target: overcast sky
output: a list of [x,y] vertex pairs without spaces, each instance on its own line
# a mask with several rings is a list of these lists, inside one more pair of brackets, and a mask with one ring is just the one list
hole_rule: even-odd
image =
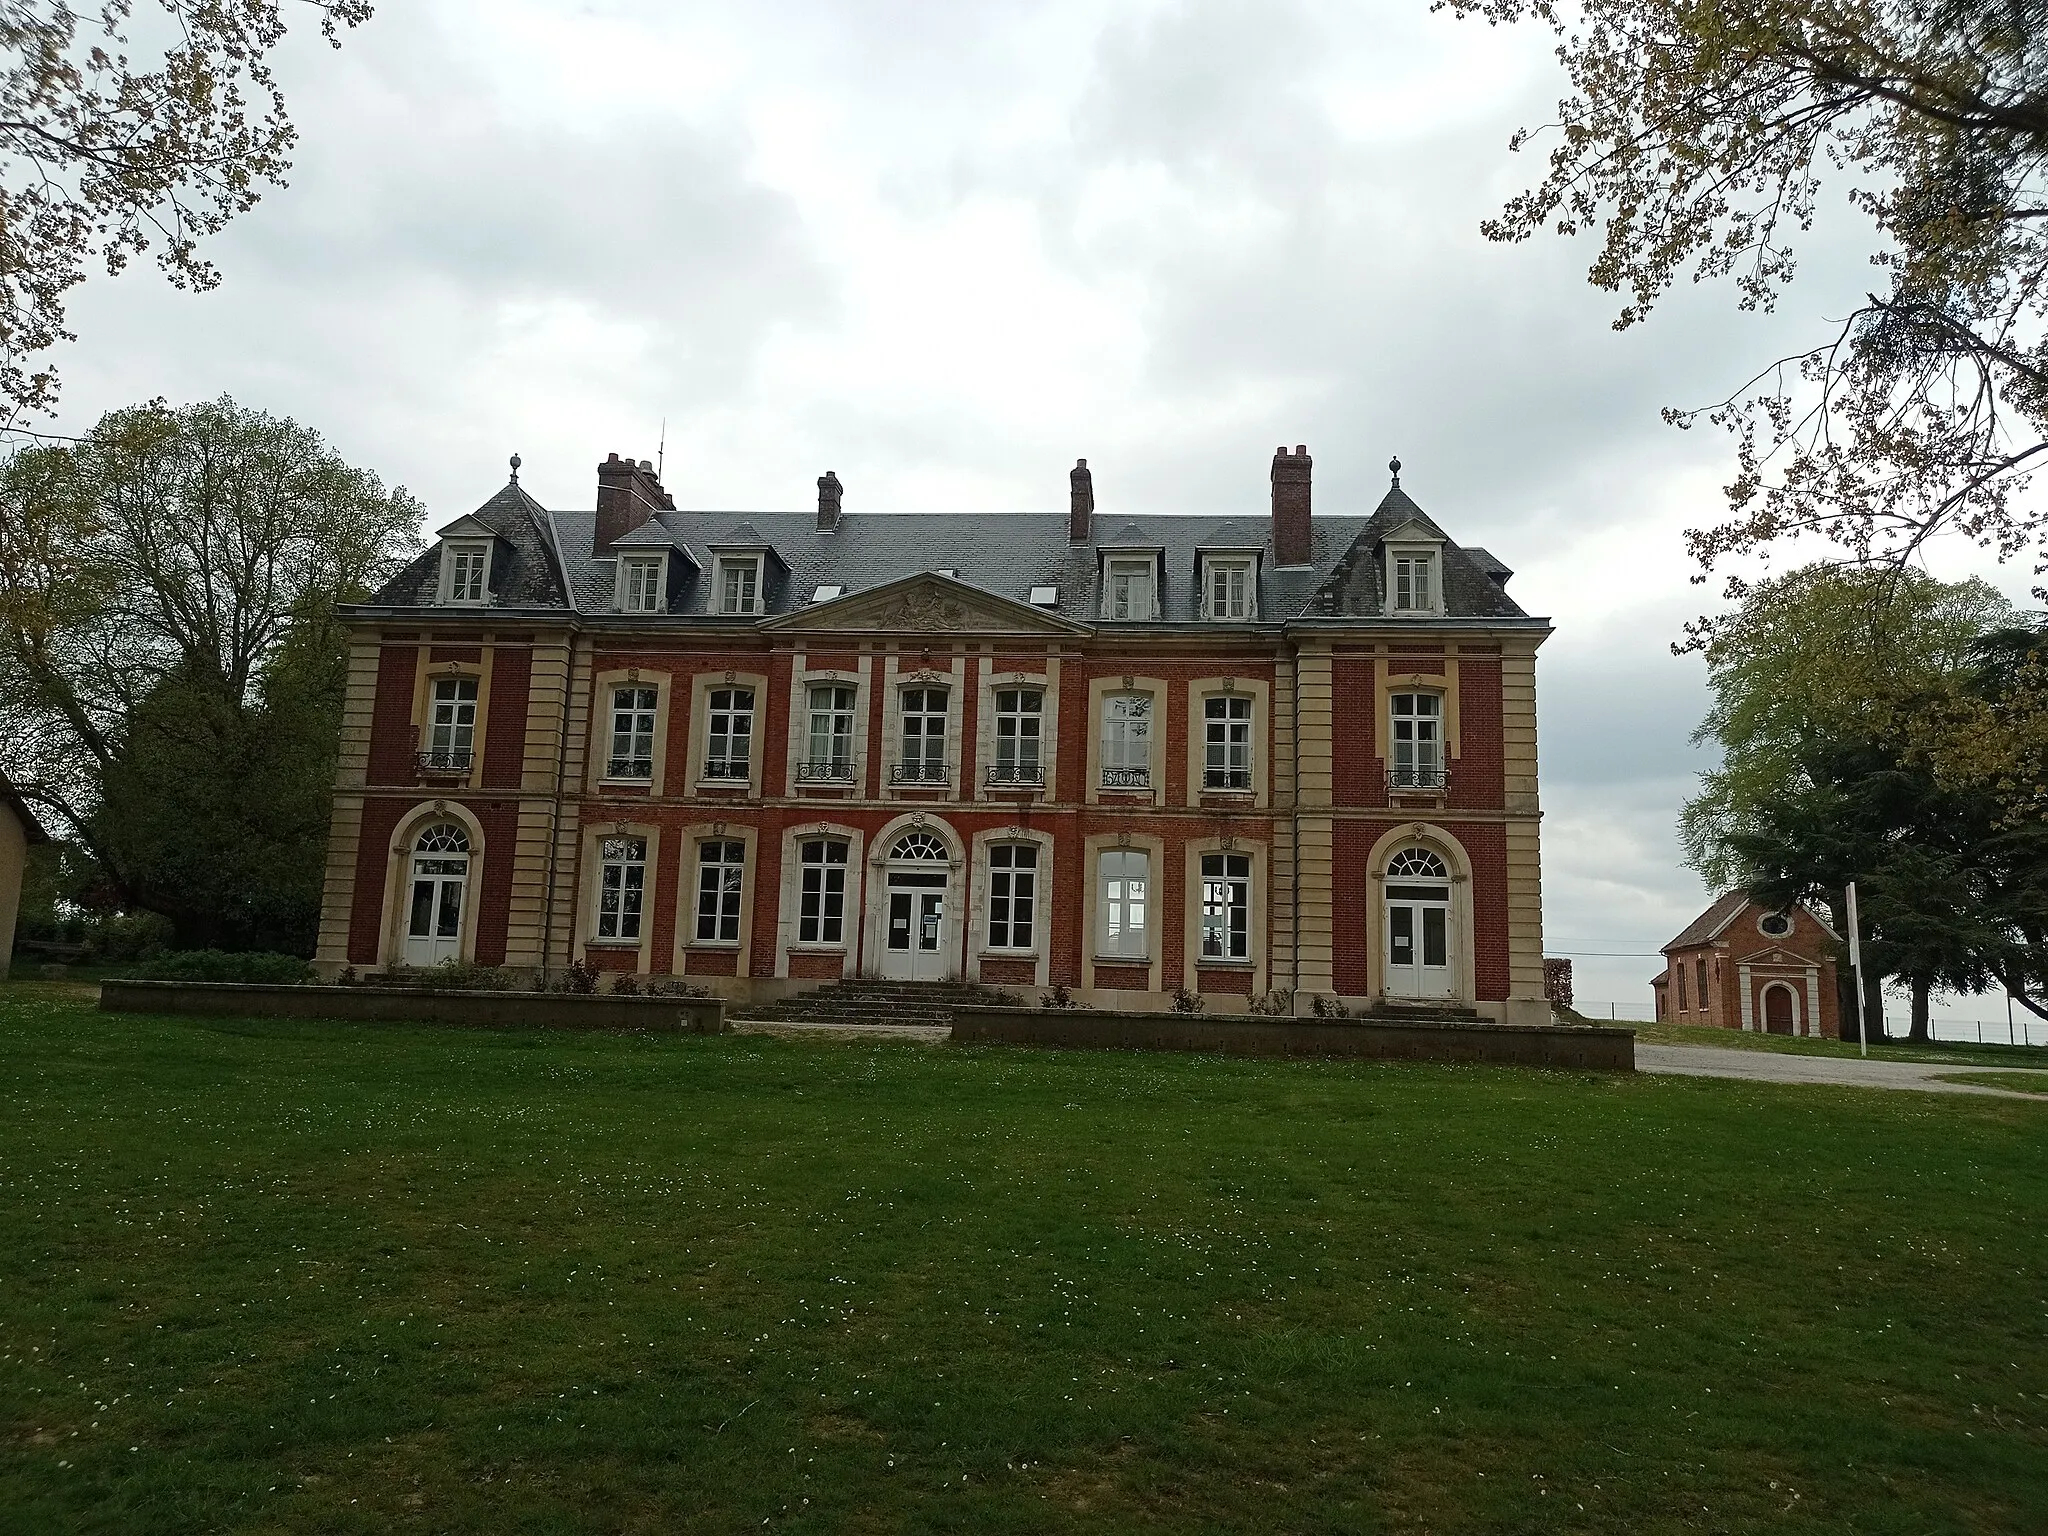
[[[1398,453],[1405,487],[1460,543],[1483,544],[1516,570],[1510,592],[1558,627],[1539,664],[1548,948],[1577,956],[1580,998],[1645,1006],[1655,951],[1709,899],[1677,861],[1672,821],[1703,759],[1686,741],[1704,706],[1703,667],[1667,649],[1713,590],[1689,585],[1680,530],[1717,517],[1727,441],[1662,425],[1660,406],[1709,403],[1849,306],[1868,272],[1836,192],[1778,316],[1741,315],[1724,289],[1681,292],[1645,328],[1612,333],[1613,298],[1585,284],[1586,243],[1487,244],[1477,226],[1540,173],[1540,153],[1508,154],[1509,133],[1550,119],[1562,82],[1547,35],[1459,22],[1426,7],[1283,0],[686,3],[392,0],[337,53],[295,42],[283,72],[303,141],[291,182],[209,247],[227,280],[209,296],[176,293],[144,269],[78,293],[61,426],[77,432],[105,409],[160,395],[179,403],[223,394],[315,426],[348,458],[414,490],[438,525],[495,492],[516,449],[530,490],[551,507],[589,507],[605,452],[652,458],[666,417],[666,483],[685,507],[803,508],[824,468],[839,472],[849,513],[1061,511],[1074,458],[1089,458],[1102,511],[1263,513],[1273,445],[1309,445],[1319,512],[1369,512]],[[2026,579],[1952,549],[1935,555],[1941,574],[1986,570],[2017,600]]]

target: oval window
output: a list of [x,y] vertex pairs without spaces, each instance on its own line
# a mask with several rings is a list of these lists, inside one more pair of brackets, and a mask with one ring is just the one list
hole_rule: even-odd
[[1780,912],[1765,915],[1759,921],[1758,926],[1761,932],[1770,937],[1783,937],[1790,934],[1793,928],[1793,922],[1787,914]]

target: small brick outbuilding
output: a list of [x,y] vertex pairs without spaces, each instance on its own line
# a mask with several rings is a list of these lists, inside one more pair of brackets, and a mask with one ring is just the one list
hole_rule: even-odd
[[7,976],[18,912],[19,896],[28,846],[47,841],[46,837],[22,798],[4,776],[0,774],[0,980]]
[[1803,905],[1781,910],[1758,904],[1741,891],[1725,893],[1662,949],[1668,967],[1652,980],[1657,1021],[1691,1025],[1834,1038],[1840,1035],[1836,960],[1842,941],[1829,924]]

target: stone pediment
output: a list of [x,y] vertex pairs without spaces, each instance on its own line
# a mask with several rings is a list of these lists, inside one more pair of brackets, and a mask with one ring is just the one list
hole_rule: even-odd
[[1818,967],[1822,961],[1789,950],[1781,946],[1772,945],[1762,949],[1735,957],[1734,962],[1739,965],[1772,965],[1792,967]]
[[1086,633],[1086,628],[1034,607],[932,572],[894,580],[884,586],[815,604],[767,622],[762,628],[802,631],[857,631],[894,633],[969,633],[1071,635]]

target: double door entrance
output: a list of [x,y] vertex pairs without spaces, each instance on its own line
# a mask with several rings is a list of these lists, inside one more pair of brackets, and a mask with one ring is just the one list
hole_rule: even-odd
[[1426,999],[1448,998],[1453,991],[1450,894],[1447,886],[1390,884],[1385,889],[1385,993],[1394,997]]
[[891,872],[887,876],[886,896],[887,906],[880,970],[885,978],[907,980],[936,980],[946,976],[948,946],[947,888],[950,876],[941,872]]

